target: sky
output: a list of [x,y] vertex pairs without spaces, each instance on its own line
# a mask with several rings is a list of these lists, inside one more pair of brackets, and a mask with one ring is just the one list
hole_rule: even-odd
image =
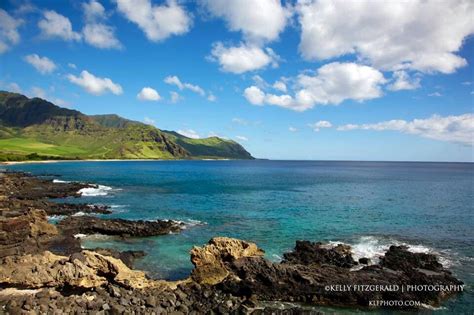
[[112,113],[196,138],[219,136],[237,141],[257,158],[309,160],[459,161],[473,162],[474,124],[474,2],[468,0],[416,1],[239,0],[166,1],[150,0],[47,0],[41,1],[1,0],[0,5],[0,89],[43,98],[58,105],[78,110],[86,114],[103,114]]

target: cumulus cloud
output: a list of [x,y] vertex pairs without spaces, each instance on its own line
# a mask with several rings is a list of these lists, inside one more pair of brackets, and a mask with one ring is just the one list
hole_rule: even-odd
[[91,0],[88,2],[84,2],[82,5],[86,19],[86,20],[91,21],[95,21],[99,19],[103,19],[106,17],[105,10],[101,3],[95,0]]
[[118,9],[127,19],[136,24],[145,34],[148,39],[155,42],[163,40],[173,35],[180,35],[188,32],[191,27],[192,22],[191,18],[184,8],[179,5],[175,0],[168,0],[164,5],[153,5],[150,0],[115,0]]
[[407,72],[402,70],[398,70],[393,73],[393,78],[394,82],[392,84],[388,85],[388,89],[393,91],[404,90],[412,90],[416,89],[420,87],[420,79],[419,77],[411,78]]
[[286,84],[282,81],[277,81],[271,86],[275,89],[281,92],[287,93],[285,92],[287,92],[287,88]]
[[180,94],[174,91],[171,91],[170,94],[170,99],[172,103],[176,103],[180,101],[182,98]]
[[56,64],[53,61],[46,57],[40,57],[39,55],[35,54],[31,54],[24,57],[24,60],[31,65],[38,71],[42,74],[46,74],[51,73],[57,68]]
[[217,98],[214,94],[210,93],[207,97],[207,100],[211,102],[215,102],[217,99]]
[[69,67],[73,69],[77,69],[77,66],[73,63],[68,63],[68,67]]
[[16,93],[22,93],[22,89],[21,88],[17,83],[13,82],[10,83],[5,86],[8,88],[8,91]]
[[263,105],[263,103],[265,99],[265,93],[259,88],[255,86],[247,87],[244,91],[244,96],[251,104],[256,105]]
[[116,37],[114,28],[104,23],[107,17],[105,10],[101,3],[95,0],[91,0],[88,2],[83,3],[83,7],[86,23],[83,28],[82,32],[86,43],[101,49],[118,49],[122,48],[122,45]]
[[469,113],[457,116],[449,116],[443,117],[438,115],[434,115],[426,119],[415,119],[411,121],[401,120],[393,120],[370,124],[349,124],[338,127],[337,130],[343,131],[358,130],[391,131],[396,131],[408,134],[412,134],[431,139],[458,143],[471,146],[473,145],[474,137],[474,114]]
[[299,130],[296,128],[291,126],[287,129],[291,132],[296,132]]
[[84,40],[89,44],[98,48],[106,49],[110,48],[114,48],[118,49],[122,47],[120,41],[115,37],[115,33],[114,29],[110,26],[100,23],[92,23],[90,24],[86,24],[83,29]]
[[20,40],[20,35],[18,29],[24,22],[20,19],[15,19],[4,10],[0,8],[0,54],[6,51],[13,45],[17,44]]
[[296,79],[296,87],[294,91],[294,96],[287,94],[278,95],[270,93],[266,93],[261,89],[256,86],[252,86],[244,90],[244,97],[253,105],[261,105],[265,104],[278,106],[297,111],[305,111],[317,105],[337,105],[346,100],[351,99],[357,101],[361,101],[373,99],[382,96],[382,91],[381,86],[386,83],[386,80],[381,72],[371,67],[352,63],[344,63],[334,62],[323,66],[317,70],[315,74],[301,74]]
[[441,97],[442,95],[442,94],[438,92],[435,92],[428,94],[428,96],[433,97]]
[[38,23],[38,27],[40,28],[42,36],[46,38],[60,38],[67,41],[77,41],[81,40],[81,35],[73,30],[70,20],[66,17],[52,10],[48,10],[43,12],[43,17]]
[[36,97],[40,98],[45,99],[47,98],[45,90],[39,87],[35,86],[33,86],[30,91],[30,93],[28,93],[30,97]]
[[261,0],[257,1],[251,0],[205,0],[204,4],[211,14],[225,20],[230,31],[241,31],[247,41],[252,42],[269,41],[276,40],[285,27],[291,11],[282,6],[280,0]]
[[194,139],[199,139],[200,137],[200,135],[195,131],[191,129],[188,129],[184,130],[179,130],[176,132],[186,137]]
[[176,86],[181,90],[187,89],[202,96],[205,96],[206,94],[205,92],[200,86],[189,83],[183,82],[180,80],[178,76],[167,76],[164,80],[165,83]]
[[471,15],[474,10],[474,2],[467,0],[429,1],[418,0],[408,1],[373,1],[369,0],[351,1],[306,0],[298,2],[297,9],[302,30],[299,48],[303,57],[309,60],[319,60],[333,58],[354,53],[358,58],[366,61],[376,68],[384,70],[393,70],[410,69],[428,73],[433,72],[450,73],[467,64],[466,60],[456,54],[461,47],[465,38],[474,32],[474,20]]
[[219,63],[221,71],[239,74],[250,71],[253,71],[264,68],[268,66],[277,67],[280,57],[276,54],[275,54],[271,48],[261,48],[257,46],[245,44],[241,44],[240,46],[229,47],[225,47],[222,43],[218,42],[214,46],[211,52],[210,59]]
[[158,101],[162,98],[161,97],[158,92],[154,89],[150,87],[145,87],[137,94],[137,98],[140,100],[145,101]]
[[322,120],[317,122],[309,124],[308,125],[313,131],[318,132],[323,128],[331,128],[332,126],[332,124],[328,121]]
[[155,125],[155,120],[152,119],[148,117],[145,117],[143,121],[145,124],[151,125]]
[[244,141],[248,141],[248,138],[244,136],[237,136],[235,137],[237,140]]
[[97,77],[85,70],[81,72],[80,76],[77,76],[70,74],[67,77],[70,82],[79,86],[86,90],[89,93],[95,95],[100,95],[105,93],[110,92],[116,95],[119,95],[123,93],[122,87],[118,84],[114,83],[111,79],[107,78],[103,78]]

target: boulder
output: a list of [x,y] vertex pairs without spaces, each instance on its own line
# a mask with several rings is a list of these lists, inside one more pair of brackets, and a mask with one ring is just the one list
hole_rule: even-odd
[[258,248],[255,243],[224,237],[215,237],[210,240],[207,245],[200,247],[193,247],[190,253],[191,255],[191,262],[194,264],[195,268],[192,273],[192,279],[203,284],[215,284],[220,282],[230,274],[225,265],[225,262],[232,261],[244,257],[259,257],[264,255],[264,251]]
[[48,251],[39,254],[7,257],[1,260],[0,279],[0,283],[7,286],[29,288],[59,287],[86,288],[94,288],[99,287],[107,283],[114,283],[123,287],[136,289],[154,286],[158,286],[162,283],[150,280],[146,277],[144,272],[130,269],[120,260],[109,256],[105,256],[94,252],[85,250],[79,254],[75,254],[68,257],[56,255]]

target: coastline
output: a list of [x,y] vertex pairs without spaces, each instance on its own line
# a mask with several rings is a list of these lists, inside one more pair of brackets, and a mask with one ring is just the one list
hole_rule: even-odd
[[231,161],[236,159],[83,159],[79,160],[50,160],[28,161],[0,161],[0,165],[10,165],[33,164],[47,164],[51,163],[72,162],[112,162],[135,161],[145,162],[160,161]]
[[[438,262],[438,257],[431,254],[413,253],[403,246],[391,246],[378,264],[362,257],[355,262],[350,246],[343,244],[328,244],[297,241],[294,250],[283,255],[283,260],[277,264],[263,258],[264,251],[251,242],[223,237],[213,237],[206,246],[192,248],[190,255],[194,268],[188,277],[177,281],[150,279],[141,271],[133,269],[133,261],[147,254],[140,252],[116,252],[106,249],[81,249],[81,240],[74,235],[100,233],[123,238],[156,236],[179,232],[181,228],[177,221],[133,221],[71,215],[85,209],[76,205],[60,204],[56,210],[68,216],[55,226],[47,222],[47,213],[51,213],[53,204],[46,201],[51,198],[80,197],[80,190],[95,187],[94,184],[74,183],[59,183],[25,174],[24,173],[0,173],[2,210],[0,224],[4,237],[2,244],[2,267],[0,281],[7,290],[18,289],[13,296],[0,293],[0,304],[13,313],[17,309],[73,312],[82,302],[90,312],[115,310],[120,314],[132,311],[156,313],[177,311],[185,314],[189,312],[244,313],[273,312],[278,314],[279,310],[265,309],[264,302],[273,301],[294,303],[295,311],[301,311],[303,306],[334,306],[375,308],[368,303],[371,299],[384,299],[396,297],[420,301],[427,305],[436,306],[457,292],[393,292],[352,291],[336,292],[325,289],[334,283],[345,285],[335,289],[349,288],[356,284],[403,286],[412,283],[434,283],[459,288],[463,284]],[[92,208],[91,213],[103,211],[108,209]],[[65,286],[71,288],[68,292],[63,292]]]

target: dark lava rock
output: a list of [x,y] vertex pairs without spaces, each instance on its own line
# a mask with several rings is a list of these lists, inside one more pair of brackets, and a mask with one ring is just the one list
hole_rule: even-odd
[[78,216],[76,217],[68,217],[59,222],[58,227],[67,234],[95,234],[112,235],[125,237],[129,236],[134,237],[141,237],[161,235],[172,233],[180,232],[184,224],[175,221],[167,220],[146,221],[140,220],[135,221],[122,219],[105,219],[89,216]]
[[394,270],[409,271],[414,268],[419,268],[433,271],[440,272],[444,270],[442,264],[439,263],[436,256],[432,254],[420,253],[415,253],[409,252],[407,246],[390,246],[389,249],[381,260],[380,264],[383,266]]
[[369,265],[368,264],[372,261],[368,258],[365,257],[361,258],[358,260],[359,264]]
[[334,247],[328,247],[319,242],[318,243],[314,243],[307,241],[296,241],[296,245],[294,251],[289,253],[285,253],[284,256],[283,263],[298,264],[302,264],[306,265],[313,264],[323,265],[324,264],[347,268],[350,268],[357,264],[352,257],[350,250],[350,246],[341,244]]
[[[281,263],[273,263],[261,257],[245,257],[225,262],[226,267],[231,273],[225,280],[216,286],[220,290],[233,295],[247,297],[256,296],[259,300],[297,302],[316,305],[353,306],[369,306],[369,300],[412,300],[431,305],[439,305],[442,300],[457,292],[436,292],[425,290],[407,292],[401,286],[420,284],[462,285],[461,281],[452,276],[450,272],[439,265],[434,255],[411,253],[404,248],[392,247],[387,253],[380,265],[367,266],[359,270],[352,270],[348,267],[353,264],[352,258],[345,253],[347,249],[337,248],[322,248],[320,243],[298,242],[294,252],[285,255],[285,260]],[[356,290],[348,288],[355,285],[377,286],[384,289],[370,289],[366,287],[360,287]]]

